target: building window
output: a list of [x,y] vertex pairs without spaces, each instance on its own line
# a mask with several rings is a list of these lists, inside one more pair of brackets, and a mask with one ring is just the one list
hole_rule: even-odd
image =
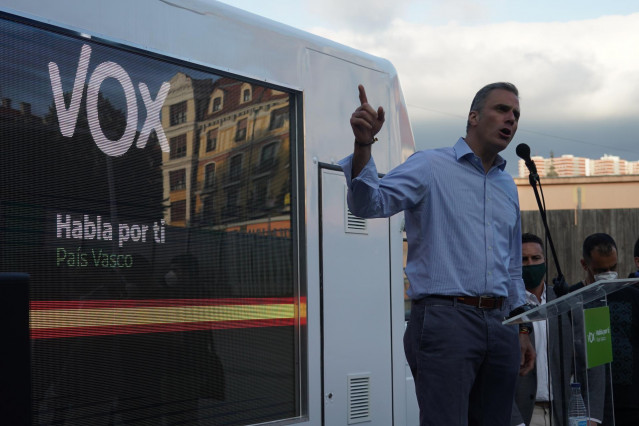
[[186,144],[186,134],[181,135],[177,136],[170,139],[170,158],[173,159],[184,157],[186,156],[187,147]]
[[184,221],[186,218],[186,200],[179,200],[171,203],[171,222]]
[[186,101],[184,101],[170,106],[170,125],[173,126],[182,123],[186,122],[186,118],[187,106]]
[[240,120],[237,123],[237,127],[235,139],[237,141],[243,141],[246,139],[247,127],[247,119],[245,118]]
[[169,172],[170,187],[170,191],[182,190],[186,188],[186,169],[181,169],[179,170]]
[[213,197],[206,197],[203,202],[203,209],[202,218],[204,223],[211,224],[214,222],[215,212],[215,205]]
[[218,128],[207,131],[206,148],[207,153],[216,149],[218,132]]
[[247,102],[251,100],[251,93],[250,89],[244,89],[243,92],[243,102]]
[[236,155],[230,159],[229,170],[229,180],[234,181],[239,180],[242,172],[242,155]]
[[237,217],[239,213],[238,200],[239,202],[239,190],[236,186],[229,188],[226,192],[226,205],[223,212],[224,216],[229,217]]
[[215,112],[221,110],[222,103],[222,99],[221,97],[217,97],[213,99],[212,111]]
[[214,183],[215,175],[215,163],[210,163],[206,165],[205,170],[205,180],[204,182],[205,188],[209,188],[213,187]]
[[227,191],[227,198],[226,207],[229,208],[237,207],[238,203],[239,196],[239,192],[237,188],[233,188]]
[[253,183],[253,203],[256,208],[262,208],[266,207],[268,196],[269,182],[269,178],[262,178],[256,179]]
[[280,128],[284,126],[285,122],[288,117],[288,112],[287,108],[281,108],[271,112],[271,119],[269,127],[269,130],[272,130]]
[[261,152],[260,159],[260,167],[269,167],[273,165],[275,159],[275,155],[277,146],[277,141],[264,146]]

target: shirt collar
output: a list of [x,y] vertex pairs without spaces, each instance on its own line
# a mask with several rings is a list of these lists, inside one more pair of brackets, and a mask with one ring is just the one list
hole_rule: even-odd
[[[463,137],[460,137],[456,143],[453,148],[456,156],[457,161],[459,161],[463,158],[467,158],[467,160],[472,162],[472,158],[476,156],[467,143]],[[501,156],[497,154],[493,167],[499,167],[502,171],[505,169],[507,161]]]
[[544,286],[542,293],[541,301],[538,300],[536,296],[532,293],[530,291],[526,290],[526,294],[527,302],[535,306],[541,305],[546,303],[546,291],[547,287],[545,283],[545,282],[541,284]]

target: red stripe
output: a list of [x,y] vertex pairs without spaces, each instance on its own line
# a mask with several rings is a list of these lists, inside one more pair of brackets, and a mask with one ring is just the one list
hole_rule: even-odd
[[[137,300],[133,299],[99,300],[81,300],[59,301],[30,301],[30,310],[74,309],[120,308],[159,307],[192,306],[209,306],[232,305],[257,305],[280,304],[293,304],[296,300],[291,297],[286,298],[232,298],[210,299],[145,299]],[[305,298],[301,298],[300,302],[305,304]]]
[[203,330],[214,330],[247,328],[290,326],[295,325],[295,318],[283,318],[280,319],[246,320],[232,321],[213,321],[207,322],[185,323],[152,324],[111,326],[79,327],[68,327],[58,328],[36,329],[31,329],[31,339],[41,339],[95,336],[168,332],[173,332]]

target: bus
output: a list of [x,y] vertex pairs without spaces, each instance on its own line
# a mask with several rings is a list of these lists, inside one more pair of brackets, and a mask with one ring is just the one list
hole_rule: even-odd
[[357,84],[365,85],[370,100],[388,112],[375,153],[379,172],[386,173],[414,151],[414,141],[396,69],[385,60],[211,0],[68,0],[64,1],[4,0],[0,6],[0,289],[5,337],[1,354],[0,422],[4,424],[63,425],[239,425],[272,424],[327,425],[412,425],[418,423],[414,389],[401,344],[405,325],[402,216],[364,221],[347,210],[345,177],[335,162],[352,152],[351,112],[358,106]]

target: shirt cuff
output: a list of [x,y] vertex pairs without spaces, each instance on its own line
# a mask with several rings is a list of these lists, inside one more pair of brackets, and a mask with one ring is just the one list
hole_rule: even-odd
[[352,179],[352,166],[353,154],[352,154],[337,162],[342,169],[349,187],[350,188],[353,180],[359,180],[374,188],[378,187],[378,179],[376,165],[372,156],[368,162],[356,178]]

